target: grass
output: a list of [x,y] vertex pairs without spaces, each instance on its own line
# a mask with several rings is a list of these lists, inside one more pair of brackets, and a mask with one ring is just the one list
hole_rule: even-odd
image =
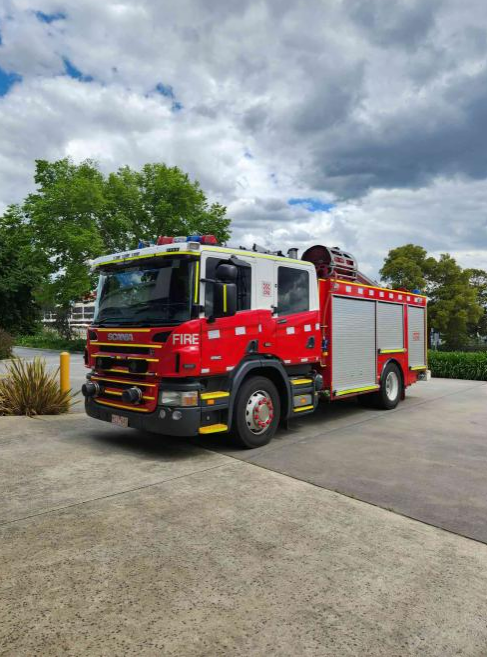
[[50,349],[72,352],[83,352],[87,341],[83,338],[77,338],[70,340],[61,337],[54,331],[45,329],[33,335],[27,335],[17,336],[15,340],[16,346],[31,347],[31,348]]
[[459,351],[451,352],[429,351],[428,364],[433,377],[453,378],[474,380],[487,381],[487,352],[461,352]]
[[58,380],[58,370],[49,372],[46,367],[45,361],[36,357],[33,362],[16,360],[9,364],[4,378],[0,379],[0,415],[19,416],[56,415],[69,412],[71,391],[61,392]]

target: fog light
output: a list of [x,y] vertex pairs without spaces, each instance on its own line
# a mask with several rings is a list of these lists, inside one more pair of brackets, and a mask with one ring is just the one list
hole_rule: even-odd
[[122,401],[129,403],[137,403],[141,401],[143,396],[143,393],[141,389],[137,387],[130,387],[132,388],[125,389],[122,394]]
[[166,416],[166,411],[163,409],[161,409],[159,413],[159,417],[160,419],[164,419]]
[[83,383],[81,390],[83,395],[88,398],[92,397],[96,397],[100,392],[100,387],[98,383],[94,382],[88,382],[84,384]]
[[178,410],[177,410],[173,412],[172,417],[173,420],[180,420],[182,417],[182,412]]

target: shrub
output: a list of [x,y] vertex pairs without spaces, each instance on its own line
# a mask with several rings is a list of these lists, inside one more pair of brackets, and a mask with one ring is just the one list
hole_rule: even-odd
[[14,343],[12,336],[4,330],[0,328],[0,359],[7,359],[12,357],[12,350]]
[[7,368],[5,378],[0,379],[0,415],[24,415],[29,416],[42,415],[56,415],[68,412],[70,403],[70,392],[61,392],[57,379],[58,371],[47,372],[45,360],[37,358],[32,361],[14,360]]
[[70,340],[62,338],[55,330],[43,328],[35,334],[31,335],[21,335],[16,337],[16,344],[20,346],[36,348],[54,349],[60,351],[83,352],[86,345],[86,338],[75,338]]
[[428,361],[433,377],[454,378],[487,381],[487,352],[448,352],[430,351]]

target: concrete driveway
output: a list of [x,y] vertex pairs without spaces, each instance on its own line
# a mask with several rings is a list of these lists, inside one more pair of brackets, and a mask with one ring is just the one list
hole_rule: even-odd
[[[364,409],[352,402],[325,405],[313,416],[299,419],[264,448],[244,452],[230,448],[226,436],[183,440],[142,434],[89,419],[82,413],[46,418],[0,418],[0,655],[239,655],[388,656],[419,655],[484,657],[487,653],[487,476],[487,384],[469,381],[435,380],[411,387],[407,400],[391,413]],[[81,356],[73,358],[73,388],[85,380]],[[57,355],[47,351],[48,364],[56,367]],[[34,356],[33,350],[18,350],[18,356]]]
[[[0,418],[0,654],[9,656],[32,655],[282,656],[295,655],[339,657],[343,655],[394,656],[485,656],[487,649],[487,546],[247,462],[182,441],[145,435],[75,415],[40,419]],[[277,440],[276,454],[283,448]]]

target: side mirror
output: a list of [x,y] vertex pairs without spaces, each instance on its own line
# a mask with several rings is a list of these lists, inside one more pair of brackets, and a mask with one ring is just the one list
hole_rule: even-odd
[[227,283],[236,283],[238,275],[238,270],[236,266],[232,264],[228,263],[220,263],[217,267],[215,272],[216,278],[219,281]]
[[225,283],[218,280],[214,282],[214,317],[226,317],[235,315],[237,310],[237,285],[234,283]]

